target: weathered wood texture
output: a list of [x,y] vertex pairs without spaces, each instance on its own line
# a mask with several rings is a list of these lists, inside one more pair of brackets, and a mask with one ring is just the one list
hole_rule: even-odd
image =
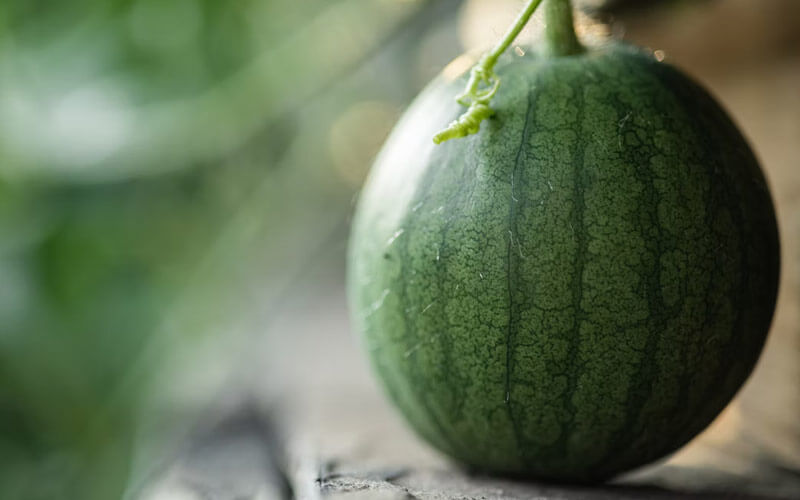
[[280,450],[278,442],[264,417],[248,407],[240,407],[235,413],[215,423],[203,427],[192,433],[189,440],[173,459],[160,468],[136,497],[145,500],[207,500],[277,500],[291,498],[289,486],[277,462],[275,454]]

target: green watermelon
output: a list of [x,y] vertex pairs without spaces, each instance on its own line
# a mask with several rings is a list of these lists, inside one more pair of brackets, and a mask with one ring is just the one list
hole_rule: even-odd
[[435,146],[430,139],[463,111],[453,101],[467,77],[438,77],[409,108],[376,161],[357,208],[349,253],[349,293],[353,320],[389,396],[421,437],[462,463],[484,471],[564,481],[599,481],[662,457],[688,442],[721,412],[750,373],[764,343],[774,309],[779,271],[779,243],[771,198],[759,165],[739,131],[712,97],[676,69],[635,48],[615,43],[567,57],[505,56],[496,68],[503,85],[492,103],[496,113],[477,134]]

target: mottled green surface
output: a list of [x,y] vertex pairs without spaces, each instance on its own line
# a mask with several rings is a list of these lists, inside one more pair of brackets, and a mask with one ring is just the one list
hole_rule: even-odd
[[388,393],[416,430],[438,448],[465,463],[491,471],[566,480],[597,480],[651,461],[681,446],[706,426],[729,401],[749,373],[760,352],[773,313],[779,263],[777,232],[769,194],[753,154],[719,106],[703,91],[672,68],[628,47],[612,46],[580,56],[542,60],[531,56],[507,58],[497,71],[504,82],[492,105],[498,112],[476,135],[434,147],[430,137],[461,112],[452,100],[465,81],[436,80],[412,106],[391,137],[376,164],[361,199],[351,244],[349,287],[354,320]]

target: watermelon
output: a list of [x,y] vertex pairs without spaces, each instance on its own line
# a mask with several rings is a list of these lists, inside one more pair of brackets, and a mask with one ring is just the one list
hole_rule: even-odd
[[450,77],[447,70],[418,97],[397,126],[374,165],[357,207],[349,251],[348,290],[353,320],[388,395],[420,436],[461,463],[488,472],[573,482],[599,481],[655,460],[679,448],[706,427],[729,402],[750,373],[762,349],[774,309],[779,271],[779,242],[771,197],[756,158],[733,122],[709,94],[676,69],[629,45],[611,43],[570,56],[505,55],[496,68],[503,85],[491,104],[497,113],[474,135],[435,146],[430,139],[463,111],[452,99],[463,87],[468,75]]

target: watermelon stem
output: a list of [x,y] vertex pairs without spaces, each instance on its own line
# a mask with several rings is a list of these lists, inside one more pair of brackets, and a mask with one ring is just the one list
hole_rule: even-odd
[[571,2],[568,0],[547,0],[545,7],[545,21],[546,25],[545,32],[546,45],[548,54],[553,57],[575,55],[584,52],[584,48],[579,41],[575,33]]
[[[500,57],[515,40],[543,0],[530,0],[503,37],[492,50],[484,54],[472,69],[465,90],[455,98],[459,104],[468,108],[458,119],[450,123],[447,128],[435,135],[433,140],[438,145],[450,139],[464,137],[478,132],[482,121],[494,113],[488,104],[499,88],[500,79],[493,70]],[[552,56],[560,56],[577,54],[584,51],[574,31],[571,0],[547,0],[546,12],[546,30],[547,53]]]

